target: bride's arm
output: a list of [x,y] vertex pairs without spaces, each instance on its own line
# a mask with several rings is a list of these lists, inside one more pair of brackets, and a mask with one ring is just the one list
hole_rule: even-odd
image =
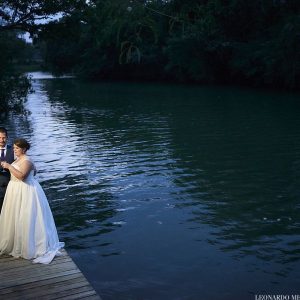
[[10,164],[5,162],[6,163],[2,163],[3,168],[5,168],[9,170],[11,174],[13,174],[17,179],[22,180],[22,181],[26,179],[28,175],[33,168],[33,164],[29,160],[25,160],[20,166],[20,170],[17,169],[13,167],[14,166]]

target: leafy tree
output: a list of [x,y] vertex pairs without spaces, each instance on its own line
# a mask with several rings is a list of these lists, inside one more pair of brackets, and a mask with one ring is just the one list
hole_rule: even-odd
[[26,48],[25,41],[20,40],[18,37],[18,33],[14,32],[0,32],[0,53],[1,51],[0,60],[0,114],[2,117],[6,116],[7,112],[11,110],[18,111],[23,111],[23,107],[22,105],[25,98],[30,87],[28,79],[24,76],[15,71],[14,64],[14,60],[21,56],[22,50]]
[[167,79],[205,83],[241,83],[251,85],[273,86],[294,89],[300,86],[299,27],[300,2],[295,0],[155,0],[150,1],[136,0],[95,0],[88,3],[79,13],[75,12],[68,14],[54,25],[43,30],[40,36],[44,44],[46,63],[61,71],[72,71],[89,78],[104,78]]
[[[93,78],[113,77],[115,78],[134,73],[144,77],[147,72],[154,72],[155,67],[161,67],[160,63],[162,50],[158,44],[161,37],[161,32],[158,27],[156,21],[153,17],[153,13],[146,10],[144,4],[140,2],[136,2],[120,0],[113,1],[103,0],[90,2],[84,13],[64,18],[55,24],[52,28],[48,26],[40,35],[40,39],[45,42],[47,63],[57,68],[61,71],[67,71],[59,61],[63,58],[68,61],[72,57],[72,61],[67,68],[74,71],[83,76]],[[56,50],[52,51],[52,47]]]
[[49,0],[45,1],[29,0],[23,0],[15,1],[11,1],[1,1],[0,4],[0,89],[0,112],[1,116],[5,116],[9,110],[15,109],[22,110],[22,104],[30,87],[29,81],[25,76],[20,74],[14,66],[17,61],[24,59],[24,53],[29,49],[19,37],[20,32],[28,32],[34,37],[42,28],[48,26],[42,23],[47,23],[58,14],[67,15],[82,9],[86,6],[86,1],[82,0]]
[[0,6],[0,15],[1,19],[0,26],[0,30],[13,30],[17,29],[31,33],[34,33],[42,26],[43,20],[49,21],[58,14],[69,14],[79,9],[82,9],[86,4],[84,0],[49,0],[45,1],[37,0],[21,0],[17,1],[11,0],[9,1],[1,1]]
[[41,50],[42,56],[44,60],[44,64],[52,69],[56,73],[60,73],[69,72],[72,68],[78,64],[79,55],[80,51],[79,41],[80,37],[81,25],[80,20],[74,17],[64,17],[58,22],[53,22],[43,29],[40,34],[40,38],[37,44]]
[[[168,58],[167,70],[172,71],[176,77],[182,80],[192,80],[202,82],[225,82],[272,86],[295,89],[299,86],[300,73],[299,66],[300,62],[299,51],[299,22],[300,2],[289,0],[284,1],[264,0],[230,0],[224,1],[218,0],[196,1],[195,6],[189,5],[184,1],[177,0],[171,2],[170,8],[184,12],[186,17],[181,19],[185,26],[184,31],[177,30],[167,41],[166,53]],[[186,13],[190,9],[193,13],[193,19],[189,20]]]

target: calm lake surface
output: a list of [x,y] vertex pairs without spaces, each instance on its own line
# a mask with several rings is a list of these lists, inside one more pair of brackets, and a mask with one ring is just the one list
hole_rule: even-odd
[[10,130],[30,139],[32,146],[30,153],[39,169],[38,178],[45,190],[55,218],[61,240],[65,242],[68,252],[104,300],[183,300],[255,299],[256,294],[300,294],[300,95],[285,93],[223,87],[203,87],[132,83],[83,83],[71,78],[55,79],[40,73],[34,73],[34,92],[28,96],[27,107],[32,114],[7,125]]

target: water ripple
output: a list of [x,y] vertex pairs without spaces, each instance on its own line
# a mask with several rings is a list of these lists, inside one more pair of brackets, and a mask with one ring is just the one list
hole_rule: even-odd
[[[95,85],[82,83],[72,80],[43,79],[34,81],[35,93],[28,96],[27,108],[32,112],[27,121],[15,120],[11,126],[22,136],[29,138],[32,144],[30,151],[39,171],[37,175],[47,194],[60,232],[70,250],[76,255],[82,251],[95,262],[81,265],[88,272],[93,267],[106,270],[101,281],[101,290],[108,280],[117,276],[134,277],[133,272],[146,277],[152,272],[162,280],[168,280],[172,287],[181,286],[183,273],[187,282],[186,295],[201,281],[208,286],[217,273],[236,272],[236,277],[245,278],[241,287],[253,281],[253,273],[265,283],[264,288],[272,287],[271,281],[280,281],[282,277],[289,277],[299,266],[299,254],[300,212],[299,208],[300,140],[299,102],[288,100],[278,107],[274,103],[274,95],[258,95],[248,99],[242,91],[235,91],[234,96],[225,90],[195,90],[191,87],[181,90],[178,86],[175,92],[163,88],[156,94],[156,89],[138,85],[133,89],[126,85],[118,85],[119,90],[109,84]],[[174,278],[171,268],[178,269],[178,283]],[[145,101],[147,90],[156,96]],[[86,256],[78,254],[79,264]],[[225,276],[225,281],[230,283],[230,276]],[[264,274],[269,274],[267,283]],[[199,93],[199,98],[195,97],[194,93]]]

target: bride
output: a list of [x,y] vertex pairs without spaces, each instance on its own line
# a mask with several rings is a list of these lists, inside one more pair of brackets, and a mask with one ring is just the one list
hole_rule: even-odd
[[27,150],[30,148],[30,144],[24,139],[16,139],[14,142],[14,153],[17,158],[12,164],[5,162],[1,162],[2,167],[10,171],[11,178],[7,188],[0,217],[0,254],[6,254],[27,259],[34,259],[33,262],[47,264],[51,262],[55,256],[60,254],[59,250],[64,247],[64,243],[59,242],[58,236],[53,217],[47,199],[43,190],[38,182],[34,177],[36,170],[33,163],[26,154]]

